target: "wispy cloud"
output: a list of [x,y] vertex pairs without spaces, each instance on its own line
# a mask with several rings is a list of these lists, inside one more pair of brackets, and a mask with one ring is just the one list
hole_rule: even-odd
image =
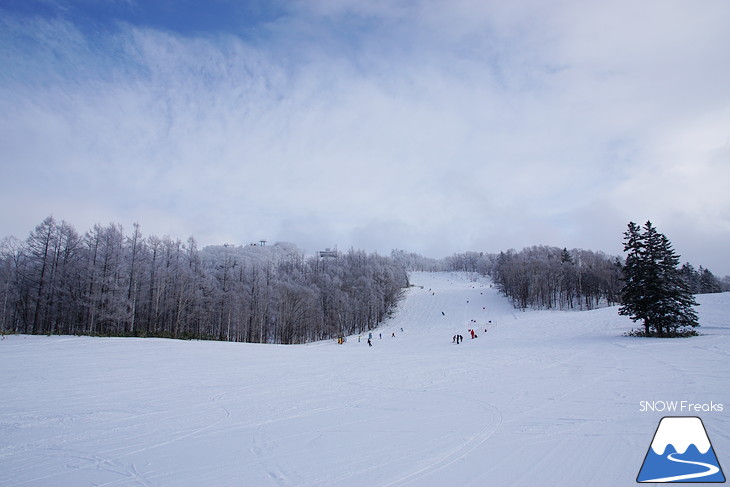
[[722,255],[708,256],[697,234],[730,245],[730,199],[723,187],[728,178],[730,37],[723,23],[729,12],[724,2],[709,3],[701,9],[681,3],[661,2],[589,5],[578,2],[508,5],[468,1],[442,3],[382,2],[300,2],[247,22],[239,35],[231,28],[195,31],[126,20],[97,33],[71,16],[5,15],[0,53],[5,72],[0,77],[0,157],[3,161],[2,205],[24,208],[8,216],[4,233],[23,234],[50,211],[84,228],[97,221],[140,221],[148,233],[193,234],[204,243],[244,242],[261,237],[294,241],[310,249],[335,244],[384,251],[397,246],[438,256],[470,248],[489,251],[542,243],[618,251],[625,222],[652,218],[686,258],[730,273]]

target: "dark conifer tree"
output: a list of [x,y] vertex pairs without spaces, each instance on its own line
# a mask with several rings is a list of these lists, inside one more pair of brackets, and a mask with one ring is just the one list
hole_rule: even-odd
[[624,234],[624,250],[628,254],[623,268],[624,274],[624,286],[621,294],[622,304],[618,314],[630,316],[633,321],[643,320],[646,335],[650,334],[651,324],[648,318],[649,301],[646,291],[646,264],[643,255],[645,250],[640,227],[633,222],[629,222],[627,230]]
[[707,269],[700,266],[700,271],[698,272],[699,288],[698,292],[703,294],[708,293],[717,293],[722,292],[722,288],[719,281],[712,272]]
[[667,237],[657,231],[651,222],[647,222],[642,229],[631,221],[624,235],[624,249],[627,253],[624,274],[625,285],[622,291],[622,304],[619,313],[628,316],[634,321],[642,320],[647,337],[653,334],[660,336],[675,335],[679,328],[699,326],[694,308],[697,304],[686,281],[678,268],[679,258]]

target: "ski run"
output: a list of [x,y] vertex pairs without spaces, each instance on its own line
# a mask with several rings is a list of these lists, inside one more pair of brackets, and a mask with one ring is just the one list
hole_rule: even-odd
[[[170,340],[44,336],[6,336],[0,343],[0,485],[5,487],[160,486],[632,486],[662,416],[701,416],[721,465],[730,466],[730,293],[697,296],[702,336],[686,339],[644,339],[621,336],[637,326],[612,307],[589,311],[516,311],[482,276],[455,273],[415,273],[396,314],[371,334],[350,336],[340,345],[336,340],[291,346]],[[669,404],[723,404],[723,410],[665,412],[655,405]]]

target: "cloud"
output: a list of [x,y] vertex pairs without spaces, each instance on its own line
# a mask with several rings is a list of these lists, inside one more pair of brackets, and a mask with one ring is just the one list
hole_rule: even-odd
[[[194,33],[127,22],[96,33],[66,17],[8,16],[3,22],[1,59],[9,68],[0,78],[0,156],[6,163],[1,202],[27,208],[7,222],[7,233],[23,234],[50,212],[84,229],[99,221],[140,222],[145,232],[185,238],[192,233],[202,243],[292,240],[310,249],[336,245],[386,252],[395,247],[441,256],[469,249],[492,251],[535,244],[598,248],[618,253],[624,223],[651,218],[671,239],[681,241],[687,230],[730,244],[728,198],[722,184],[728,180],[728,35],[722,24],[728,9],[722,1],[701,9],[678,3],[584,5],[578,2],[508,5],[468,1],[440,3],[323,1],[294,3],[258,24],[247,24],[244,36],[227,29]],[[729,274],[720,252],[709,255],[693,244],[687,258]]]

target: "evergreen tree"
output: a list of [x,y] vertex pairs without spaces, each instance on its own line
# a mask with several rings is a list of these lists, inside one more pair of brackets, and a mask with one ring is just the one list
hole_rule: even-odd
[[648,336],[652,327],[648,318],[649,300],[645,291],[647,274],[645,261],[642,257],[644,250],[644,244],[642,239],[640,227],[631,221],[624,235],[624,250],[628,254],[623,268],[624,274],[624,286],[621,293],[621,299],[623,304],[619,310],[620,315],[629,315],[632,320],[643,319],[645,332]]
[[696,269],[688,262],[680,267],[680,272],[690,289],[693,294],[697,294],[700,293],[700,275]]
[[686,280],[678,268],[679,258],[667,237],[657,231],[655,227],[648,220],[643,229],[631,221],[624,235],[624,250],[627,254],[624,270],[624,287],[622,291],[622,304],[619,313],[630,317],[634,321],[643,320],[645,335],[672,336],[676,335],[679,328],[699,326],[694,308],[697,304]]
[[705,268],[700,267],[699,276],[699,290],[698,292],[703,294],[708,293],[717,293],[722,292],[722,288],[718,280],[711,271]]

